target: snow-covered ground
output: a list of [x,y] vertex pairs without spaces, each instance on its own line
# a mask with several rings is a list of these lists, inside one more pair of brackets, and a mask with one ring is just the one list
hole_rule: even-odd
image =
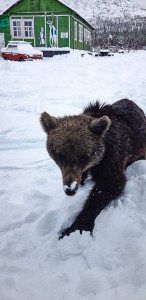
[[58,168],[48,155],[45,148],[46,137],[39,124],[39,115],[45,110],[56,116],[62,116],[66,114],[77,114],[81,112],[83,107],[91,101],[98,99],[102,102],[112,103],[124,97],[132,99],[146,112],[146,52],[141,51],[122,54],[117,54],[113,57],[94,57],[87,55],[81,57],[80,52],[76,51],[68,55],[30,62],[11,62],[0,59],[0,300],[114,300],[146,300],[146,161],[139,161],[130,166],[127,171],[128,182],[123,196],[103,211],[96,220],[93,239],[87,231],[81,235],[77,232],[59,241],[58,232],[63,225],[79,210],[91,187],[91,182],[81,188],[74,197],[67,197],[63,190],[61,174]]

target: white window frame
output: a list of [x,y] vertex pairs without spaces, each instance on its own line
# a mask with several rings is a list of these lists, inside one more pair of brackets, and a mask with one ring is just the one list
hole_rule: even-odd
[[86,27],[84,30],[84,41],[87,45],[88,42],[91,46],[91,33]]
[[[21,38],[22,38],[22,24],[21,19],[12,19],[12,37],[14,38],[18,38],[16,39]],[[17,25],[14,25],[14,21],[16,24]],[[16,35],[13,33],[16,32]],[[20,31],[20,35],[18,34]],[[18,24],[19,21],[19,26]],[[14,29],[15,27],[15,31]]]
[[77,21],[74,21],[74,40],[77,41]]
[[[23,21],[23,25],[24,31],[23,30],[24,36],[24,38],[28,38],[32,39],[34,36],[33,22],[32,18],[31,20],[29,19],[24,20],[26,19],[21,20]],[[26,21],[27,23],[31,23],[31,25],[25,25]],[[28,32],[28,36],[25,35],[26,32]],[[30,29],[31,27],[31,31]]]
[[[20,18],[22,19],[11,19],[11,28],[12,38],[15,39],[19,39],[17,38],[24,39],[34,39],[34,20],[32,19],[24,19]],[[16,30],[15,30],[18,34],[18,31],[22,32],[21,33],[19,36],[17,33],[17,36],[14,35],[14,27],[16,27]],[[18,22],[21,24],[19,25],[14,26],[14,22]],[[31,22],[32,25],[25,25],[25,22]],[[25,35],[26,29],[25,31],[26,26],[28,31],[28,36]],[[31,27],[31,31],[30,31],[29,30],[30,26]],[[31,32],[32,34],[32,35],[29,33]]]
[[79,24],[79,42],[82,42],[83,44],[83,25]]
[[87,41],[91,46],[91,39],[92,39],[91,35],[91,31],[88,30],[88,37]]

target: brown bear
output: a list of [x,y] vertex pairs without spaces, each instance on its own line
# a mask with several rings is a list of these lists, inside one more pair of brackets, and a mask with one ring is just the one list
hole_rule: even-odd
[[132,101],[127,99],[122,99],[111,105],[100,105],[98,101],[94,104],[91,104],[85,108],[82,114],[75,116],[66,116],[62,118],[57,118],[50,116],[47,112],[42,113],[40,121],[43,128],[47,135],[47,150],[49,154],[59,167],[62,173],[64,190],[67,195],[71,196],[75,194],[79,186],[84,184],[89,173],[94,183],[94,185],[84,205],[82,210],[78,215],[72,225],[64,230],[60,234],[60,239],[72,232],[79,230],[81,234],[83,230],[92,232],[94,227],[94,221],[98,214],[113,200],[117,199],[122,193],[126,183],[125,171],[128,166],[137,160],[146,159],[146,118],[143,111]]

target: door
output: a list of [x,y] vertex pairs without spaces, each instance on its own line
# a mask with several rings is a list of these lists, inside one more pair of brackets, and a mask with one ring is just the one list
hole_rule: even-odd
[[69,47],[69,33],[70,35],[69,30],[69,17],[67,16],[59,16],[58,19],[58,47]]
[[38,47],[45,47],[46,45],[46,40],[45,25],[45,17],[35,17],[34,20],[34,24],[35,40],[35,46]]

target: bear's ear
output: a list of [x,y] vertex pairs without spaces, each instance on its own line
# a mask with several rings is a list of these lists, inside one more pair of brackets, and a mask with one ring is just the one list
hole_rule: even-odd
[[48,134],[50,130],[54,129],[55,128],[57,123],[57,119],[54,117],[50,116],[47,112],[43,112],[41,115],[40,120],[40,122],[45,132]]
[[111,124],[111,121],[108,116],[104,116],[98,119],[93,119],[90,124],[90,128],[91,132],[100,136],[102,136],[109,128]]

